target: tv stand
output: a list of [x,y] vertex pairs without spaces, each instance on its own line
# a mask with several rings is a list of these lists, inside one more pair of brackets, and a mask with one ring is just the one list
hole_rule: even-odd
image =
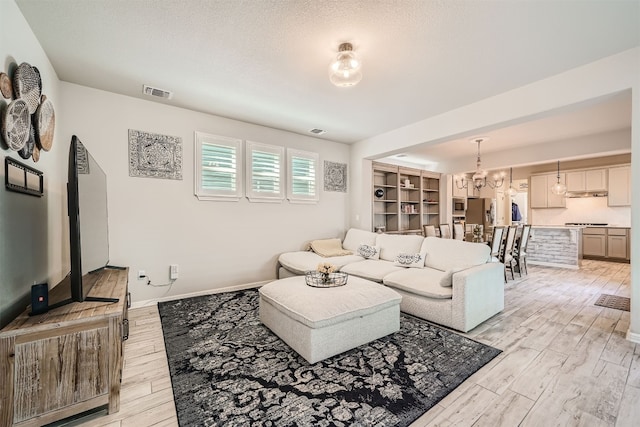
[[69,294],[70,280],[68,276],[50,291],[49,298],[58,309],[33,317],[29,316],[30,307],[0,332],[0,372],[2,376],[0,383],[0,426],[31,427],[41,426],[70,417],[94,408],[106,406],[109,413],[119,412],[120,404],[120,395],[124,342],[128,337],[128,268],[122,270],[104,269],[91,275],[87,280],[96,280],[83,303],[64,300]]

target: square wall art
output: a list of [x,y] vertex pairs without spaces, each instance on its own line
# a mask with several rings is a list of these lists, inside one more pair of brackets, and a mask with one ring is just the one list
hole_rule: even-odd
[[182,140],[178,137],[156,134],[129,129],[129,175],[135,177],[147,177],[180,180],[182,180]]
[[347,164],[333,162],[324,160],[324,191],[343,192],[347,193]]

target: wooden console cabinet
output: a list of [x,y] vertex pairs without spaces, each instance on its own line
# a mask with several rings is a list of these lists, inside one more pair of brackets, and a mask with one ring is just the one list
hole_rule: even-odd
[[[88,296],[118,298],[118,303],[91,302],[73,303],[52,310],[44,314],[30,317],[27,310],[0,332],[0,426],[41,426],[101,406],[107,405],[109,413],[118,412],[123,358],[123,342],[128,336],[127,310],[129,305],[128,284],[128,270],[106,269],[85,275],[82,280],[86,287],[92,286]],[[49,305],[70,297],[68,277],[50,291]]]

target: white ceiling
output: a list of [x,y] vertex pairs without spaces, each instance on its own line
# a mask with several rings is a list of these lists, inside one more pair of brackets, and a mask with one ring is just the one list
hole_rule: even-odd
[[[415,122],[640,45],[640,0],[551,1],[401,0],[146,0],[126,1],[104,0],[15,0],[62,80],[143,99],[156,100],[142,94],[143,83],[175,92],[173,99],[159,102],[304,134],[314,127],[328,131],[322,138],[340,142],[352,143]],[[492,143],[529,144],[578,131],[599,132],[630,125],[630,113],[626,123],[617,112],[630,108],[630,100],[610,101],[599,106],[587,106],[582,116],[576,111],[492,133]],[[337,88],[328,81],[328,65],[334,59],[339,42],[350,41],[363,62],[363,79],[356,87]],[[462,155],[463,147],[451,142],[449,156]],[[447,145],[437,145],[446,154]],[[423,155],[438,156],[434,150]]]

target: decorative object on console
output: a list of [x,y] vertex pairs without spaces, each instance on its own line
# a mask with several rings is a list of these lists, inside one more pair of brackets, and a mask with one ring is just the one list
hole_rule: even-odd
[[324,191],[341,192],[347,193],[347,164],[328,161],[324,160]]
[[567,190],[567,189],[566,185],[560,182],[560,163],[558,160],[557,165],[557,182],[551,188],[551,192],[557,195],[562,195],[566,194]]
[[331,65],[329,70],[330,80],[333,84],[339,87],[347,87],[356,85],[362,79],[361,66],[361,61],[357,59],[351,43],[342,43],[339,47],[339,52],[335,61]]
[[156,134],[129,129],[129,175],[133,177],[146,177],[168,179],[182,180],[182,139],[178,137]]
[[502,172],[493,176],[493,181],[487,181],[487,171],[481,169],[480,143],[488,140],[488,137],[478,137],[469,141],[472,143],[477,143],[477,160],[476,164],[477,166],[476,171],[470,179],[465,175],[455,177],[456,186],[460,189],[466,189],[471,185],[478,190],[484,187],[488,187],[492,189],[501,187],[504,181],[505,172]]

